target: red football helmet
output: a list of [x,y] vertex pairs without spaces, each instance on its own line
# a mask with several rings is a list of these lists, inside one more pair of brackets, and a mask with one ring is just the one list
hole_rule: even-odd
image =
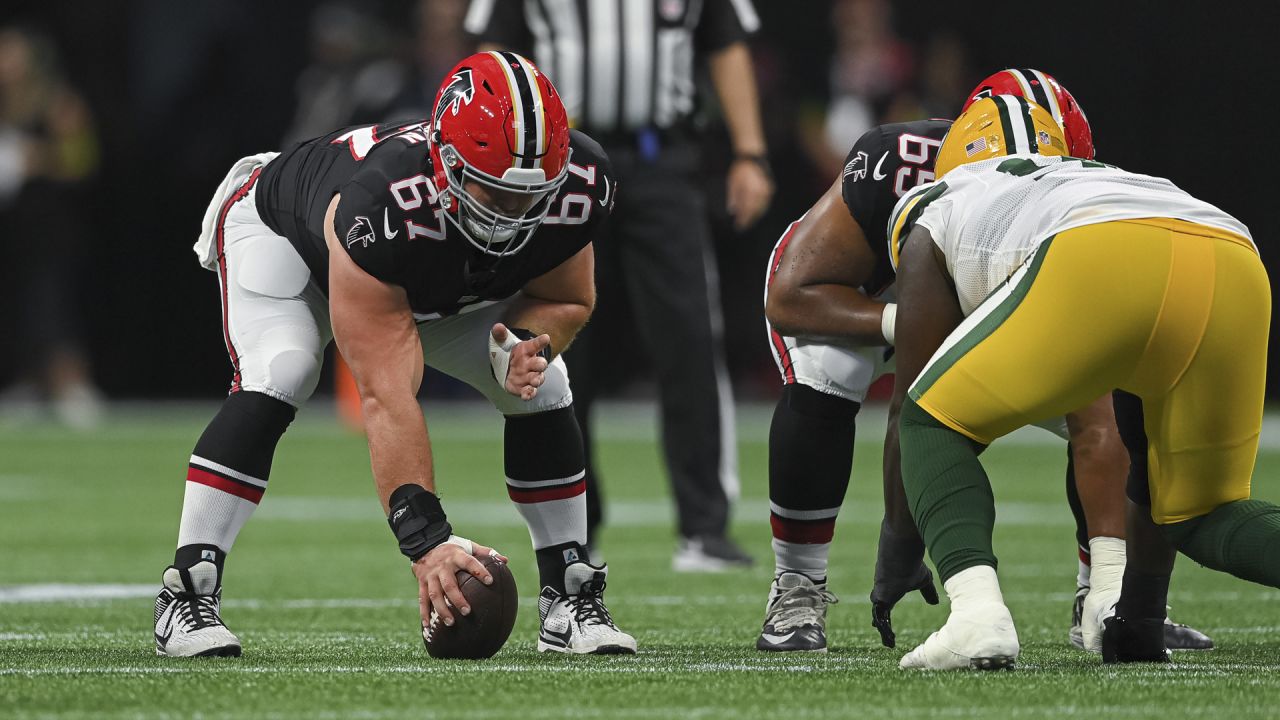
[[[454,67],[440,87],[429,123],[430,152],[440,199],[447,217],[476,248],[489,255],[508,256],[520,251],[544,219],[557,192],[566,179],[570,153],[568,120],[562,101],[551,83],[529,60],[512,52],[485,52],[467,57]],[[477,190],[488,202],[476,196]]]
[[1071,94],[1051,76],[1041,71],[1032,69],[1004,69],[986,78],[968,95],[961,113],[967,110],[976,100],[995,95],[1013,95],[1022,97],[1045,108],[1063,128],[1068,144],[1068,151],[1071,156],[1084,159],[1093,159],[1095,154],[1090,125],[1082,109]]

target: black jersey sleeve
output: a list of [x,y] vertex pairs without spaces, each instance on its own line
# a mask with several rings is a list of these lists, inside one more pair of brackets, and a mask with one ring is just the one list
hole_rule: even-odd
[[881,128],[875,127],[863,134],[848,153],[842,172],[841,182],[842,196],[851,216],[860,226],[873,248],[884,243],[877,243],[876,221],[886,203],[891,210],[896,199],[892,194],[892,183],[885,166],[889,159],[887,155],[896,155],[896,147],[891,148]]
[[386,238],[383,226],[385,222],[384,215],[387,211],[386,198],[379,198],[361,181],[358,175],[341,189],[341,195],[334,219],[334,231],[338,241],[357,265],[374,277],[389,283],[403,285],[404,281],[399,275],[405,267],[399,256],[399,243],[395,242],[398,238]]
[[[586,134],[576,130],[570,130],[570,137],[572,150],[570,175],[561,192],[558,205],[554,205],[548,215],[554,214],[559,218],[571,220],[581,215],[583,219],[578,249],[598,240],[603,232],[614,205],[617,192],[617,183],[609,158],[601,146]],[[590,202],[581,210],[573,206],[582,203],[569,198],[573,195],[589,198]]]
[[842,196],[851,215],[859,224],[873,248],[884,247],[886,224],[897,200],[911,188],[934,179],[933,169],[941,143],[951,123],[945,120],[926,120],[884,125],[869,130],[860,137],[848,154],[842,173]]
[[713,52],[724,48],[736,42],[745,41],[759,29],[760,21],[750,0],[707,0],[702,9],[702,13],[695,31],[695,40],[700,51],[705,52]]

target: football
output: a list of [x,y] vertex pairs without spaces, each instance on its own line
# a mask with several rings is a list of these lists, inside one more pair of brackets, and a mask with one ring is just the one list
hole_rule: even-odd
[[433,609],[430,621],[423,624],[422,633],[427,652],[432,658],[447,659],[482,659],[492,657],[504,645],[514,626],[518,608],[518,594],[514,578],[507,564],[496,558],[488,558],[482,561],[494,579],[492,586],[485,584],[465,570],[457,572],[457,579],[461,592],[471,605],[471,611],[466,617],[454,611],[454,626],[445,625]]

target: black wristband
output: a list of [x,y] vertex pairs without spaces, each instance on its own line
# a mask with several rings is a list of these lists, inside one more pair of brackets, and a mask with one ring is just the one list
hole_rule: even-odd
[[393,491],[389,500],[390,511],[388,522],[399,543],[401,552],[412,561],[416,561],[452,536],[452,530],[438,498],[431,492],[417,484],[405,484]]
[[[528,329],[516,327],[511,327],[507,330],[521,341],[526,341],[535,339],[537,335]],[[550,363],[551,359],[551,349],[549,344],[540,350],[537,355],[542,357]]]
[[735,155],[735,161],[740,160],[754,163],[760,167],[768,178],[772,181],[773,177],[772,169],[767,155],[763,153],[739,153]]

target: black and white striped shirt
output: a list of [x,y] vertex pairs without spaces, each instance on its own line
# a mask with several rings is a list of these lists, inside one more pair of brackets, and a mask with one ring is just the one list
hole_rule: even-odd
[[594,134],[678,126],[689,118],[696,107],[695,56],[717,51],[743,40],[760,27],[751,0],[472,0],[463,26],[478,40],[528,53],[559,90],[572,124]]

